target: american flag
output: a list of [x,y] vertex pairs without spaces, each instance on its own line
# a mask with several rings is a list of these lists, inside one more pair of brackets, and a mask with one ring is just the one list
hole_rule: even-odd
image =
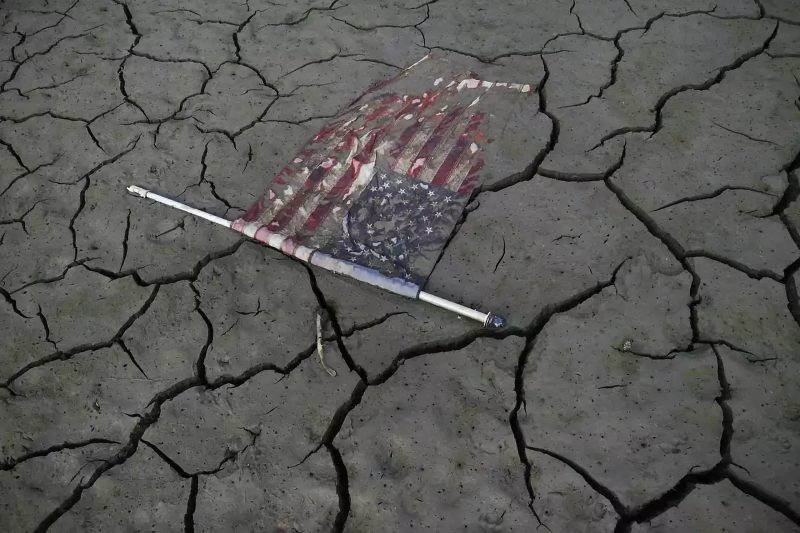
[[527,84],[480,81],[470,70],[458,71],[447,61],[427,56],[395,78],[372,86],[359,100],[322,128],[272,181],[265,192],[232,227],[238,231],[306,261],[316,252],[375,271],[384,276],[423,286],[479,180],[484,163],[482,152],[491,139],[487,137],[492,117],[491,109],[499,100],[527,97],[533,89]]

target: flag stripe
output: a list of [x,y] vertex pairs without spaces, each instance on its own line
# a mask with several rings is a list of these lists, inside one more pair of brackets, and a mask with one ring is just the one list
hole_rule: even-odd
[[[276,215],[268,225],[268,229],[274,232],[287,228],[309,199],[313,201],[325,193],[326,185],[333,186],[339,181],[334,174],[351,162],[353,150],[357,145],[357,137],[355,130],[363,128],[369,123],[379,118],[390,114],[392,110],[402,99],[395,95],[388,95],[380,100],[381,105],[366,115],[356,115],[353,120],[341,122],[337,129],[326,133],[326,137],[330,139],[326,144],[345,145],[344,148],[350,147],[351,152],[342,165],[337,166],[338,158],[334,156],[328,158],[319,163],[311,173],[303,185]],[[352,128],[357,118],[363,118],[363,124],[355,129]],[[309,211],[316,208],[317,203],[313,203],[307,207]],[[304,219],[297,222],[304,223]],[[330,174],[334,173],[333,180]]]
[[445,186],[448,182],[455,167],[462,156],[468,145],[472,143],[474,135],[480,126],[484,117],[484,113],[475,113],[470,117],[468,125],[465,129],[459,136],[455,144],[439,167],[431,183],[438,186]]
[[457,191],[461,195],[470,194],[474,188],[479,177],[477,173],[484,167],[484,160],[478,157],[474,164],[470,168],[465,179]]
[[324,177],[336,163],[336,156],[330,156],[312,171],[300,190],[280,209],[267,226],[270,231],[276,232],[283,228],[293,217],[298,209],[302,206],[311,193],[320,183]]
[[423,182],[430,183],[433,179],[438,169],[456,143],[459,137],[459,132],[463,130],[468,124],[470,115],[465,112],[459,115],[443,133],[440,137],[440,142],[436,145],[431,153],[421,163],[421,171],[416,178]]
[[347,170],[330,190],[324,199],[317,206],[305,222],[298,234],[299,241],[315,230],[323,221],[337,202],[350,187],[359,175],[362,165],[368,164],[371,159],[374,163],[375,156],[374,151],[377,142],[385,132],[386,127],[370,131],[371,137],[357,155],[353,157]]
[[417,177],[421,171],[425,160],[436,148],[442,140],[443,135],[460,114],[464,111],[464,107],[458,106],[450,112],[440,121],[418,153],[405,173],[412,177]]

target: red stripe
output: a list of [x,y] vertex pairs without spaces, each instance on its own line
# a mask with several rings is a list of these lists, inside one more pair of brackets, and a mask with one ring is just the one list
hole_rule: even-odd
[[[357,177],[362,165],[369,160],[375,149],[378,140],[392,124],[386,125],[367,134],[372,136],[363,148],[353,159],[347,170],[327,194],[324,200],[320,202],[297,234],[305,236],[314,231],[325,219],[343,194],[347,192]],[[396,103],[402,99],[395,96],[384,101],[389,101],[389,105],[382,106],[365,117],[365,123],[389,114],[386,112]],[[393,116],[396,119],[405,115],[419,104],[408,103]]]
[[391,154],[392,158],[397,158],[406,146],[416,134],[423,124],[419,119],[419,116],[438,99],[441,93],[439,92],[435,92],[426,97],[422,97],[420,102],[417,104],[419,108],[416,112],[414,122],[403,131],[398,140],[396,146],[392,149]]
[[409,177],[417,177],[421,171],[423,165],[415,166],[417,160],[426,159],[436,148],[442,139],[443,135],[461,113],[465,110],[459,106],[445,116],[436,127],[417,155],[412,161],[406,173]]
[[478,159],[472,166],[468,172],[467,178],[462,183],[457,192],[460,195],[466,195],[470,194],[477,184],[478,178],[477,172],[481,170],[484,165],[483,159]]
[[252,222],[256,221],[264,208],[263,203],[264,198],[262,195],[255,203],[254,202],[241,218],[247,222]]
[[294,216],[297,211],[305,202],[312,191],[320,184],[327,173],[336,164],[336,157],[330,157],[331,163],[327,168],[323,167],[324,162],[315,168],[304,183],[302,188],[296,192],[289,202],[285,204],[273,218],[271,222],[266,226],[269,231],[276,232],[285,226]]
[[[314,169],[304,183],[301,189],[284,205],[267,226],[268,231],[276,232],[285,227],[308,198],[311,192],[320,185],[330,169],[334,166],[338,159],[334,156],[330,156],[332,163],[328,168],[322,167],[327,158]],[[387,95],[381,99],[381,103],[385,104],[374,110],[364,117],[365,124],[389,113],[394,104],[402,99],[395,95]],[[315,140],[328,138],[345,123],[345,119],[340,119],[336,127],[325,127],[316,135]],[[355,135],[352,129],[344,134],[345,142],[355,141]]]
[[298,234],[298,240],[301,241],[317,228],[329,214],[332,209],[349,189],[357,177],[361,166],[369,160],[373,155],[378,141],[385,132],[386,127],[370,131],[371,138],[357,155],[352,160],[350,165],[347,170],[328,193],[323,201],[319,203],[314,211],[308,218]]
[[327,124],[320,129],[316,135],[312,138],[312,142],[317,142],[321,140],[324,140],[331,136],[340,126],[346,122],[345,117],[334,121]]
[[473,141],[473,135],[479,127],[485,115],[482,112],[471,115],[468,125],[460,135],[456,143],[440,166],[431,182],[432,185],[443,186],[447,184],[453,170],[467,147]]

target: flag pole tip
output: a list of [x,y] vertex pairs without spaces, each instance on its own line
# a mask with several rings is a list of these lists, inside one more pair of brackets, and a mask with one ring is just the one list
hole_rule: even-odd
[[499,315],[493,313],[489,313],[485,321],[484,326],[490,329],[501,329],[503,328],[508,324],[505,318]]
[[130,194],[139,196],[143,198],[147,198],[147,190],[139,186],[133,185],[129,185],[126,189]]

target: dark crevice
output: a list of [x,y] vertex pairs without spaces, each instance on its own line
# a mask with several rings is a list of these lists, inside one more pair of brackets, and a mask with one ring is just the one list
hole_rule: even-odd
[[253,156],[253,150],[251,144],[248,143],[248,150],[247,159],[242,169],[243,174],[246,170],[250,162],[252,162]]
[[189,389],[199,385],[198,378],[194,377],[183,380],[160,392],[148,403],[149,409],[140,417],[129,435],[128,441],[112,456],[100,464],[87,479],[82,479],[67,498],[45,517],[34,530],[37,533],[42,533],[48,530],[58,519],[69,511],[81,498],[84,491],[92,487],[103,474],[113,468],[126,462],[137,450],[141,439],[146,430],[159,419],[161,412],[161,405]]
[[57,155],[54,159],[49,162],[40,164],[35,167],[20,174],[11,179],[4,189],[0,193],[0,197],[4,195],[10,188],[20,180],[25,178],[35,173],[41,169],[54,165],[59,159],[61,155]]
[[788,184],[783,194],[772,210],[769,216],[773,216],[783,213],[788,206],[797,200],[800,195],[800,183],[795,172],[800,166],[800,150],[793,160],[786,164],[781,170],[781,172],[786,172]]
[[119,0],[111,0],[116,4],[121,6],[125,15],[126,22],[132,34],[138,37],[142,37],[136,26],[133,20],[133,17],[129,7],[126,3]]
[[666,353],[661,354],[655,353],[643,352],[627,348],[628,347],[614,347],[615,350],[620,353],[653,360],[670,360],[675,358],[679,352],[690,351],[692,347],[686,348],[674,348]]
[[0,138],[0,145],[4,146],[21,168],[25,169],[28,173],[33,172],[23,161],[18,153],[14,148],[12,144]]
[[38,310],[37,315],[43,328],[45,332],[45,340],[52,345],[54,349],[58,351],[58,347],[56,341],[51,339],[51,333],[48,322],[45,315],[43,314],[41,306],[37,304]]
[[221,471],[230,459],[230,453],[227,453],[215,468],[200,471],[192,473],[187,472],[178,462],[173,459],[156,445],[142,437],[141,442],[153,451],[160,458],[177,474],[184,479],[188,479],[203,475],[212,475]]
[[190,271],[163,276],[152,280],[146,281],[141,277],[136,269],[130,269],[119,272],[108,270],[98,266],[90,265],[86,263],[81,264],[83,268],[111,279],[121,279],[127,277],[131,277],[138,286],[145,287],[149,287],[155,285],[167,285],[183,281],[196,281],[201,271],[211,262],[234,254],[244,242],[249,242],[244,238],[238,240],[231,246],[219,251],[209,253],[199,261],[195,265]]
[[728,403],[731,398],[731,387],[725,372],[723,360],[719,352],[713,343],[711,347],[716,359],[718,379],[720,386],[720,394],[715,399],[721,410],[722,414],[722,432],[720,440],[720,451],[721,461],[726,464],[731,463],[731,444],[734,432],[733,423],[733,413],[731,408]]
[[508,327],[502,330],[476,329],[455,337],[420,343],[400,350],[386,368],[368,379],[368,385],[375,386],[383,384],[394,375],[405,362],[418,357],[460,350],[470,345],[478,339],[483,338],[505,339],[511,336],[523,337],[523,330],[513,327]]
[[10,387],[17,379],[30,370],[58,360],[65,361],[76,355],[87,352],[92,352],[113,346],[119,342],[125,333],[150,307],[158,294],[160,286],[156,285],[151,292],[149,296],[141,307],[127,319],[125,323],[119,328],[112,338],[104,341],[76,346],[67,350],[60,350],[38,359],[27,364],[12,374],[4,383],[5,387]]
[[358,58],[353,61],[360,62],[364,62],[382,65],[391,68],[398,70],[402,70],[402,67],[382,60],[371,58]]
[[291,467],[295,467],[305,462],[309,457],[317,452],[324,446],[330,445],[338,434],[344,422],[349,414],[361,401],[368,386],[365,381],[359,380],[352,392],[348,400],[338,407],[331,419],[319,443],[303,457],[301,461]]
[[669,90],[658,99],[652,110],[655,116],[653,124],[649,126],[630,126],[617,129],[605,135],[601,139],[590,151],[602,146],[608,141],[622,135],[638,132],[650,133],[651,137],[660,131],[663,125],[663,109],[670,100],[677,95],[687,91],[704,91],[722,82],[728,72],[739,68],[748,61],[764,53],[777,34],[779,24],[777,21],[772,31],[762,44],[740,56],[731,63],[718,68],[716,74],[703,82],[694,84],[684,84]]
[[92,258],[82,258],[84,259],[77,260],[70,263],[65,266],[63,271],[58,275],[53,277],[36,279],[29,281],[18,287],[10,291],[10,294],[15,294],[29,287],[41,284],[53,283],[64,279],[69,270],[77,266],[83,265],[86,262],[92,260]]
[[626,147],[624,144],[619,157],[604,173],[567,173],[559,171],[539,168],[537,174],[544,177],[558,181],[573,182],[586,182],[605,181],[610,178],[623,166],[626,154]]
[[48,54],[63,42],[70,40],[74,40],[92,35],[90,32],[102,26],[102,24],[86,29],[83,33],[65,36],[61,37],[49,46],[43,50],[34,52],[26,56],[23,60],[16,62],[14,67],[8,78],[0,85],[0,92],[7,90],[7,85],[15,79],[21,67],[27,63],[32,59],[39,56],[43,56]]
[[791,238],[800,251],[800,230],[784,212],[778,214],[779,218],[784,225]]
[[631,5],[629,1],[630,0],[623,0],[626,5],[628,9],[634,16],[638,16],[638,15]]
[[119,268],[118,267],[118,271],[121,271],[124,265],[128,252],[128,242],[130,230],[131,222],[131,210],[129,209],[127,214],[126,221],[126,225],[124,233],[122,246],[123,250]]
[[53,89],[66,85],[78,79],[89,75],[88,71],[87,73],[80,73],[65,80],[47,85],[34,87],[18,93],[22,96],[26,96],[33,92],[37,91]]
[[325,446],[328,451],[335,468],[337,476],[336,485],[336,489],[339,503],[339,507],[332,529],[333,531],[338,533],[344,531],[345,525],[350,512],[350,508],[351,504],[349,491],[348,474],[346,466],[338,449],[331,443],[326,443]]
[[200,18],[202,18],[201,14],[193,10],[184,8],[177,8],[175,9],[165,9],[157,10],[152,12],[153,14],[170,13],[189,13],[194,15]]
[[785,280],[785,289],[787,297],[787,305],[792,316],[800,327],[800,293],[797,284],[797,272],[800,271],[800,258],[794,262],[786,269],[784,274]]
[[505,255],[506,251],[506,244],[504,236],[502,236],[502,251],[500,256],[495,264],[493,271],[495,274]]
[[754,269],[744,264],[732,259],[720,255],[713,252],[702,250],[690,250],[685,252],[684,257],[689,258],[702,258],[721,263],[742,273],[753,279],[760,280],[766,278],[771,279],[780,283],[784,281],[783,275],[781,275],[766,269]]
[[735,186],[727,185],[710,192],[697,195],[684,197],[670,202],[651,211],[656,212],[682,203],[699,201],[703,200],[712,199],[717,197],[728,191],[747,191],[770,196],[775,196],[770,193],[755,188],[744,186]]
[[201,171],[199,180],[196,184],[187,186],[178,196],[179,199],[189,188],[199,186],[204,183],[208,184],[212,195],[216,199],[226,206],[225,215],[231,210],[245,211],[243,209],[233,205],[229,202],[217,192],[215,183],[210,179],[207,176],[208,165],[207,164],[208,148],[211,141],[207,141],[205,145],[201,158]]
[[132,56],[143,58],[153,61],[163,63],[185,63],[199,65],[205,70],[206,77],[210,77],[213,73],[209,66],[204,62],[196,59],[182,58],[173,58],[169,57],[165,58],[159,57],[152,54],[131,49],[128,53]]
[[261,10],[256,10],[251,14],[241,23],[237,27],[236,31],[232,35],[232,39],[234,43],[236,60],[238,62],[242,62],[241,52],[241,48],[239,40],[239,35],[250,22]]
[[0,220],[0,225],[8,225],[19,224],[22,228],[25,233],[28,234],[27,225],[25,219],[38,205],[44,202],[44,200],[38,200],[32,204],[31,207],[21,214],[13,218]]
[[[646,34],[654,23],[666,17],[673,18],[682,18],[697,15],[707,15],[714,12],[716,7],[709,10],[695,10],[679,13],[672,13],[662,12],[648,19],[644,25],[621,29],[612,37],[608,37],[594,33],[585,31],[579,18],[578,20],[581,31],[578,35],[584,35],[596,39],[612,42],[617,52],[611,62],[609,79],[599,88],[597,92],[589,96],[583,101],[578,103],[561,106],[563,108],[579,107],[588,104],[591,100],[602,98],[605,92],[617,82],[617,77],[618,67],[624,56],[624,50],[621,45],[621,38],[626,34],[633,31],[642,30],[642,35]],[[576,35],[571,33],[561,35]]]
[[662,495],[636,508],[631,509],[627,517],[629,521],[641,523],[650,521],[668,510],[677,506],[691,493],[698,484],[708,485],[717,483],[725,479],[727,471],[727,464],[719,463],[710,469],[697,472],[693,471],[685,475],[672,487]]
[[146,379],[150,379],[144,370],[138,362],[135,357],[122,338],[117,339],[117,345],[125,352],[129,359],[132,363]]
[[210,180],[206,180],[209,186],[212,196],[220,202],[226,206],[225,214],[232,210],[242,212],[246,210],[242,208],[233,205],[217,192],[215,183]]
[[557,118],[547,110],[546,88],[546,84],[550,76],[550,71],[545,59],[542,55],[540,58],[544,72],[542,78],[537,86],[535,91],[539,99],[539,112],[547,116],[551,123],[550,131],[547,143],[536,155],[531,163],[521,172],[497,181],[488,187],[480,187],[472,198],[486,191],[496,192],[512,186],[518,183],[531,180],[539,171],[542,163],[555,148],[559,138],[560,129],[560,125]]
[[118,85],[125,102],[131,105],[141,112],[145,119],[149,120],[149,116],[141,105],[130,97],[127,89],[124,71],[127,61],[133,54],[135,48],[141,40],[142,35],[138,30],[133,20],[133,16],[127,3],[117,0],[111,0],[116,4],[122,7],[125,17],[126,23],[134,39],[130,46],[128,47],[126,55],[122,58],[117,69]]
[[277,23],[271,23],[265,24],[257,28],[257,31],[266,27],[285,26],[291,26],[299,24],[307,20],[311,13],[315,11],[326,12],[334,11],[339,8],[335,5],[339,0],[335,0],[329,7],[312,7],[304,11],[304,13],[298,18],[294,20]]
[[569,13],[575,17],[581,34],[585,34],[585,30],[583,26],[582,21],[579,15],[575,11],[576,4],[576,0],[572,0],[572,2],[571,6],[569,10]]
[[82,441],[76,442],[66,441],[60,444],[54,445],[44,449],[28,452],[16,458],[7,458],[0,462],[0,471],[8,471],[12,470],[18,465],[31,459],[46,456],[52,453],[60,452],[66,450],[78,449],[84,447],[96,444],[119,444],[119,442],[113,440],[102,438],[93,438]]
[[346,58],[355,57],[360,54],[342,54],[340,50],[339,52],[335,53],[328,57],[310,61],[304,63],[280,76],[282,78],[286,77],[305,68],[309,66],[316,65],[333,61],[340,58]]
[[184,518],[184,529],[185,533],[194,533],[194,514],[196,510],[199,485],[199,478],[198,474],[191,477],[190,488],[187,504],[187,509]]
[[281,119],[266,119],[262,122],[282,123],[286,124],[299,125],[316,120],[321,120],[334,118],[337,114],[333,114],[329,115],[317,115],[295,120]]
[[758,500],[783,515],[794,523],[795,525],[800,526],[800,513],[792,508],[791,504],[778,495],[771,492],[769,490],[754,482],[743,478],[735,471],[729,469],[727,473],[728,480],[741,491]]
[[526,452],[526,442],[519,416],[520,409],[526,409],[525,388],[525,370],[529,356],[534,347],[538,335],[555,315],[567,312],[577,307],[599,293],[604,289],[614,285],[619,271],[627,260],[627,259],[616,267],[610,278],[578,293],[567,299],[560,302],[545,305],[534,318],[524,331],[526,343],[519,356],[515,370],[514,387],[516,398],[515,404],[509,415],[509,422],[516,445],[519,458],[524,468],[524,480],[529,499],[529,508],[541,526],[543,524],[534,507],[535,495],[531,482],[532,464]]
[[[627,195],[622,188],[613,181],[613,177],[609,176],[604,181],[608,189],[615,195],[626,210],[627,210],[645,226],[650,234],[662,242],[665,246],[679,262],[687,272],[691,274],[694,280],[699,280],[691,265],[686,258],[686,252],[682,245],[671,235],[659,227],[657,223],[652,219],[648,213],[634,203]],[[692,295],[693,297],[697,294],[693,291]]]
[[211,128],[205,129],[195,124],[195,128],[199,131],[205,134],[216,133],[225,136],[231,143],[235,149],[238,149],[236,143],[236,139],[238,136],[252,128],[262,121],[274,104],[280,99],[278,95],[269,102],[258,116],[250,122],[235,131],[230,131],[220,128]]
[[532,446],[527,446],[527,449],[535,451],[552,457],[565,464],[582,477],[591,488],[596,492],[606,498],[615,510],[621,516],[627,516],[627,509],[618,496],[608,487],[607,487],[594,478],[587,470],[568,458],[556,452]]
[[86,193],[91,184],[91,176],[106,166],[114,163],[127,154],[135,149],[140,138],[138,136],[128,147],[114,156],[101,162],[75,181],[68,183],[69,185],[73,185],[83,181],[83,185],[80,192],[78,207],[70,219],[69,225],[69,229],[72,235],[73,257],[73,261],[77,260],[78,253],[77,238],[77,232],[75,228],[75,223],[85,207],[86,203]]
[[761,139],[753,136],[746,133],[735,130],[718,123],[713,120],[710,121],[718,127],[730,133],[743,137],[747,139],[755,142],[769,144],[775,146],[779,146],[779,144],[767,139]]
[[190,285],[195,294],[195,307],[194,311],[200,316],[206,327],[206,340],[198,355],[195,365],[195,373],[199,380],[204,384],[208,383],[205,361],[208,352],[214,340],[214,328],[209,318],[202,308],[200,295],[192,282]]

